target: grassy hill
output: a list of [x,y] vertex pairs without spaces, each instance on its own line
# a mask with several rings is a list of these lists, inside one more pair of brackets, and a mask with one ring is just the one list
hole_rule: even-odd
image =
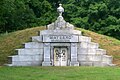
[[0,80],[119,80],[120,78],[120,67],[103,67],[105,68],[99,67],[0,67]]
[[[46,28],[44,27],[34,27],[36,28],[31,28],[27,29],[14,32],[10,33],[2,34],[0,36],[0,65],[2,65],[6,63],[7,63],[7,56],[14,55],[15,53],[15,49],[21,48],[23,47],[22,44],[25,44],[23,43],[31,41],[30,38],[31,36],[35,36],[38,35],[38,31],[43,30]],[[99,43],[101,49],[102,48],[107,50],[107,54],[110,55],[112,55],[114,59],[113,62],[114,63],[118,65],[119,67],[120,65],[120,41],[116,39],[106,36],[99,34],[86,30],[78,28],[75,29],[80,30],[81,30],[83,34],[83,35],[91,37],[93,42],[95,42]]]

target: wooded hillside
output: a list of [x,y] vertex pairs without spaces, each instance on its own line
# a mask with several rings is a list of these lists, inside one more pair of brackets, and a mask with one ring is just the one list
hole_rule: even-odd
[[93,31],[99,33],[111,36],[116,38],[120,40],[120,35],[119,37],[120,31],[120,0],[0,0],[0,33],[10,32],[23,29],[30,27],[40,26],[42,25],[46,25],[52,22],[56,19],[58,15],[56,11],[56,7],[57,8],[59,3],[62,3],[64,8],[65,8],[65,12],[63,15],[66,21],[67,21],[75,25],[75,26],[79,26],[82,28]]

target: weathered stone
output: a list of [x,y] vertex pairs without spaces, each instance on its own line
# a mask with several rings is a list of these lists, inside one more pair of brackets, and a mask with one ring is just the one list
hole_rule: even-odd
[[43,40],[42,41],[42,36],[33,36],[32,39],[33,42],[42,42]]
[[106,54],[106,50],[102,49],[99,49],[99,44],[97,43],[91,42],[91,38],[90,37],[82,36],[81,31],[75,30],[73,25],[65,21],[63,17],[62,16],[62,12],[65,12],[60,4],[60,7],[58,8],[59,16],[56,21],[51,24],[47,25],[47,30],[39,31],[40,35],[32,37],[32,42],[25,43],[23,49],[16,49],[16,50],[18,54],[19,55],[9,56],[9,64],[6,65],[11,66],[114,66],[114,64],[112,64],[112,57],[107,55]]
[[50,43],[44,43],[44,60],[42,64],[44,66],[50,66],[51,65],[50,56]]
[[80,66],[93,66],[93,62],[80,62]]
[[91,42],[91,38],[89,37],[83,36],[79,36],[79,42]]
[[[43,48],[43,43],[35,42],[28,42],[30,43],[25,43],[25,48],[35,49],[38,48]],[[34,46],[33,47],[33,45],[34,45]]]
[[[18,55],[34,55],[39,54],[43,54],[43,49],[37,49],[31,48],[33,49],[24,48],[26,49],[15,49],[18,51]],[[34,46],[34,45],[33,44],[33,46]]]
[[43,42],[78,42],[78,36],[74,35],[58,35],[52,34],[54,35],[44,35],[43,38]]
[[112,56],[104,55],[103,56],[102,60],[104,63],[111,64],[113,63],[111,62],[112,60]]
[[88,54],[88,49],[86,48],[78,48],[78,54]]
[[73,61],[71,61],[70,64],[70,66],[79,66],[79,62]]
[[87,57],[87,55],[85,54],[78,54],[78,59],[79,63],[81,61],[86,61]]
[[96,54],[106,55],[106,50],[102,49],[97,49],[96,52]]

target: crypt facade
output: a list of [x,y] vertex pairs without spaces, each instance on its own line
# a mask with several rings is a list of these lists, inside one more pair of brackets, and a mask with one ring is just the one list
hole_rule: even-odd
[[47,30],[43,30],[39,32],[40,35],[32,37],[32,41],[27,43],[25,43],[24,48],[20,49],[16,49],[18,54],[17,55],[9,56],[10,62],[11,63],[7,65],[10,66],[112,66],[115,64],[112,64],[112,56],[110,56],[106,55],[106,50],[102,49],[99,48],[99,44],[97,43],[91,42],[91,38],[82,35],[81,31],[77,30],[74,30],[74,26],[68,22],[65,21],[62,15],[62,14],[64,11],[64,9],[61,4],[60,5],[57,9],[59,15],[56,21],[48,25],[47,26]]

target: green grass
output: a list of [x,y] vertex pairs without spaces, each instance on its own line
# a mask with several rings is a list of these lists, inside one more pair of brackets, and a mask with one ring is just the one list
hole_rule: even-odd
[[30,28],[23,30],[18,31],[6,34],[1,34],[0,37],[0,65],[2,65],[8,62],[7,59],[8,61],[7,57],[11,55],[14,55],[15,53],[15,49],[18,49],[24,47],[21,45],[32,40],[29,39],[31,38],[29,37],[36,36],[38,35],[38,31],[45,29],[45,27],[36,27],[34,28]]
[[[0,80],[119,80],[120,78],[120,67],[84,67],[10,67],[0,66]],[[36,36],[38,35],[38,31],[45,29],[45,27],[34,27],[36,28],[31,28],[14,32],[6,34],[1,34],[0,37],[0,65],[7,63],[7,57],[15,54],[15,49],[19,48],[23,48],[22,44],[31,41],[30,38],[32,36]],[[120,41],[116,39],[106,36],[99,34],[86,30],[79,28],[75,28],[78,30],[82,31],[83,36],[84,35],[92,38],[92,41],[100,44],[100,48],[106,49],[108,55],[112,55],[114,57],[114,61],[113,62],[119,66],[120,66]]]
[[0,80],[119,80],[120,78],[120,68],[116,67],[104,67],[106,68],[98,67],[0,67]]
[[[46,28],[44,27],[33,27],[35,28],[30,28],[23,30],[18,31],[10,33],[1,34],[0,37],[0,65],[2,65],[8,62],[7,59],[8,61],[7,57],[11,55],[15,55],[15,49],[23,48],[25,48],[21,45],[27,42],[31,42],[30,37],[35,36],[39,35],[38,34],[38,31],[44,30]],[[82,34],[85,36],[87,36],[92,38],[92,42],[100,43],[99,44],[101,49],[102,48],[106,50],[107,50],[107,55],[111,55],[115,58],[114,59],[113,63],[118,65],[119,67],[120,65],[120,40],[118,40],[114,38],[109,37],[104,35],[98,34],[94,32],[86,30],[79,28],[75,28],[78,30],[82,31]]]

